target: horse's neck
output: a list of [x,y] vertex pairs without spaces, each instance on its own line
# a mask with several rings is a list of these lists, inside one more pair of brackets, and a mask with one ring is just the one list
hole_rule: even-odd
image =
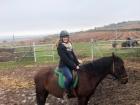
[[[111,58],[108,58],[108,59],[102,62],[103,65],[100,65],[101,63],[99,64],[95,65],[97,64],[95,62],[93,66],[92,63],[90,63],[86,65],[84,65],[82,69],[85,70],[87,69],[87,72],[85,71],[81,71],[79,72],[86,73],[87,73],[87,76],[88,74],[87,78],[89,78],[89,82],[91,79],[92,83],[90,84],[94,84],[91,86],[94,88],[96,88],[101,81],[109,74],[112,66],[112,62]],[[101,71],[98,71],[99,70]]]
[[102,78],[100,79],[104,79],[110,72],[112,68],[113,62],[112,64],[112,59],[109,59],[108,64],[106,65],[102,68],[104,72],[102,73],[100,77]]
[[107,73],[97,76],[93,79],[97,80],[93,82],[96,82],[94,83],[93,84],[93,88],[96,89],[98,85],[103,81],[101,80],[105,80],[103,79],[110,73]]
[[108,66],[104,67],[104,71],[105,72],[101,73],[95,77],[96,81],[96,84],[95,89],[101,81],[109,74],[112,66],[112,62],[110,62],[110,64]]

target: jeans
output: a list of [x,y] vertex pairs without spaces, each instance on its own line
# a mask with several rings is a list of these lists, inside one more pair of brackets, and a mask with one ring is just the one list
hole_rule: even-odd
[[65,88],[69,90],[71,87],[72,81],[73,83],[73,78],[71,70],[66,66],[65,67],[61,67],[60,69],[63,74],[65,77],[66,78],[65,83]]

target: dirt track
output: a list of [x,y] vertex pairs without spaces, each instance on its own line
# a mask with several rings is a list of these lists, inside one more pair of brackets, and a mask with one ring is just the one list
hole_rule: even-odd
[[[119,85],[117,81],[114,81],[110,79],[106,78],[98,87],[93,97],[90,99],[89,104],[90,105],[140,105],[140,63],[129,62],[125,63],[127,64],[126,67],[128,72],[129,78],[129,82],[125,85]],[[0,105],[35,105],[35,93],[33,79],[34,74],[37,72],[39,67],[25,67],[21,69],[19,68],[18,68],[15,70],[6,71],[0,70]],[[47,101],[46,105],[65,105],[65,103],[63,101],[63,100],[58,99],[50,95],[48,100]],[[76,105],[76,99],[72,99],[71,101],[70,99],[71,105]]]

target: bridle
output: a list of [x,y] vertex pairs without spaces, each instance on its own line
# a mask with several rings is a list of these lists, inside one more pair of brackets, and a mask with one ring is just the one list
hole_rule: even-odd
[[[128,79],[128,76],[124,76],[122,75],[118,77],[118,76],[116,77],[120,80],[124,80]],[[114,59],[113,62],[113,73],[115,73],[115,68]]]

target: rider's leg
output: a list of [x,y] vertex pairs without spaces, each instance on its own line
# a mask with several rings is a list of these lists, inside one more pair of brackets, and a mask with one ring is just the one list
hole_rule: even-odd
[[71,84],[73,80],[72,74],[69,68],[68,67],[64,67],[62,68],[63,70],[62,71],[66,79],[65,84],[66,89],[70,89]]
[[66,79],[65,84],[66,91],[69,95],[71,90],[71,85],[73,81],[72,73],[71,72],[69,68],[68,67],[64,67],[60,69],[62,70],[64,76],[65,76]]

